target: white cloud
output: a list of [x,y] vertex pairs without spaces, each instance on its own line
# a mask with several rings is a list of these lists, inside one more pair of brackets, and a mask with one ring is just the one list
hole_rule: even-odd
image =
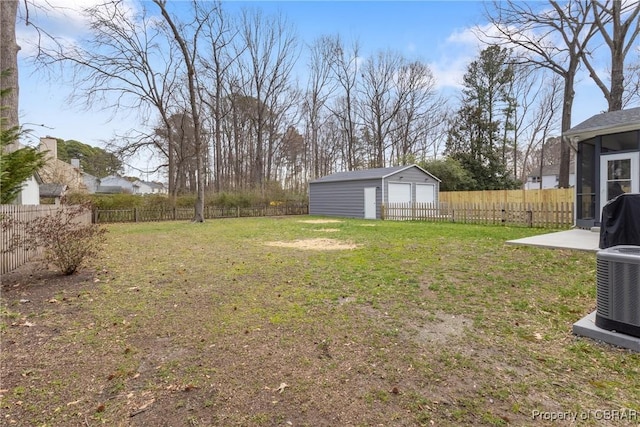
[[436,88],[453,88],[458,89],[462,88],[462,80],[468,65],[472,58],[462,57],[458,57],[456,58],[441,58],[438,60],[430,63],[429,65],[436,79]]
[[430,62],[429,65],[436,79],[436,86],[441,89],[446,88],[460,89],[462,86],[462,79],[470,62],[478,55],[482,45],[471,28],[459,28],[454,30],[445,40],[442,44],[437,47],[438,58]]
[[446,42],[451,44],[478,48],[481,44],[475,31],[473,28],[458,28],[453,31],[446,40]]
[[[16,26],[16,35],[18,43],[22,48],[21,54],[29,56],[35,52],[38,44],[43,42],[36,27],[62,42],[68,44],[76,43],[87,34],[90,29],[90,18],[87,14],[86,10],[98,5],[105,4],[105,0],[30,0],[19,3],[19,19]],[[136,3],[132,0],[127,0],[123,2],[128,14],[134,15],[137,10]],[[29,26],[26,25],[28,19]]]

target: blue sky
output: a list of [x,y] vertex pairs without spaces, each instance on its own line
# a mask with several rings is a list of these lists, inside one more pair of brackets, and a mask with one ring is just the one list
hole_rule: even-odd
[[[303,43],[310,43],[321,35],[340,34],[344,40],[358,39],[364,55],[386,49],[398,51],[410,59],[417,59],[429,64],[443,93],[454,95],[467,65],[477,54],[479,45],[469,31],[473,26],[485,24],[482,16],[483,4],[478,1],[259,1],[251,2],[230,1],[222,3],[229,12],[239,11],[243,7],[260,7],[267,14],[282,12],[296,28]],[[102,141],[110,139],[114,133],[122,132],[135,125],[126,115],[113,117],[109,112],[95,111],[84,112],[67,104],[66,98],[71,91],[69,87],[61,86],[57,80],[48,80],[45,74],[33,68],[25,59],[29,49],[23,49],[20,58],[20,109],[22,122],[33,131],[33,139],[47,135],[68,139],[75,139],[94,146],[104,146]],[[574,125],[607,107],[600,93],[593,95],[593,86],[587,79],[578,82]],[[63,16],[52,11],[34,16],[46,22],[53,31],[59,31],[64,37],[73,38],[80,36],[83,30],[82,19],[69,8]],[[71,7],[98,0],[48,0],[50,4]],[[19,22],[18,36],[24,39],[31,35]],[[172,6],[189,8],[189,2],[179,1]],[[42,127],[33,124],[47,125]]]

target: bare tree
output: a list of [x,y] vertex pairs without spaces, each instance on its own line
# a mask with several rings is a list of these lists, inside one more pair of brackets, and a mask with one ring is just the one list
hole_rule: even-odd
[[[273,149],[273,126],[269,129],[270,114],[277,110],[283,97],[290,88],[292,70],[298,55],[297,36],[293,27],[282,15],[271,17],[264,16],[261,11],[257,10],[252,11],[244,10],[242,16],[241,36],[246,46],[246,52],[240,56],[240,69],[243,76],[243,89],[246,96],[254,97],[256,101],[256,110],[252,122],[255,128],[255,151],[252,160],[252,175],[251,179],[254,184],[263,189],[263,182],[269,168]],[[268,144],[265,148],[265,139]]]
[[357,126],[358,84],[360,47],[358,42],[354,41],[348,51],[339,35],[335,36],[332,41],[330,65],[331,63],[332,76],[340,90],[338,97],[330,111],[339,119],[344,137],[342,146],[344,151],[343,157],[347,170],[354,170],[359,166],[358,155]]
[[[625,93],[623,96],[623,105],[627,105],[629,103],[634,99],[640,98],[640,63],[636,63],[627,65],[627,70],[626,74],[629,78],[627,83],[625,84],[626,88]],[[636,50],[639,55],[640,53],[640,46],[638,46]]]
[[608,111],[620,110],[624,107],[625,79],[625,60],[628,54],[635,45],[635,41],[640,33],[640,2],[631,2],[627,3],[620,0],[603,0],[605,2],[593,1],[592,14],[600,35],[609,49],[610,53],[609,87],[597,70],[594,61],[594,53],[598,49],[582,50],[581,55],[584,63],[588,69],[590,76],[601,90],[608,103]]
[[307,88],[303,103],[303,110],[306,116],[306,128],[307,126],[306,138],[310,144],[310,152],[311,164],[309,177],[316,178],[321,175],[321,166],[320,153],[321,149],[320,140],[320,133],[322,109],[326,107],[328,100],[335,88],[330,78],[331,69],[329,64],[331,49],[331,40],[327,35],[314,41],[310,48],[310,53],[308,65],[309,76],[307,84]]
[[225,174],[225,164],[223,152],[223,122],[230,110],[225,105],[224,98],[229,95],[232,68],[236,65],[237,60],[244,50],[244,46],[238,48],[236,42],[239,31],[233,21],[223,10],[220,2],[217,2],[213,14],[204,29],[204,35],[208,49],[201,54],[200,62],[202,66],[201,79],[207,79],[201,86],[202,101],[211,111],[210,118],[213,124],[214,168],[214,191],[219,191],[224,187],[223,178]]
[[366,59],[361,70],[362,76],[360,112],[363,124],[370,133],[372,139],[373,159],[370,159],[370,164],[375,167],[386,167],[386,150],[391,144],[388,138],[393,129],[395,119],[407,95],[404,91],[397,91],[396,78],[405,61],[401,55],[392,51],[382,51]]
[[149,122],[156,115],[168,139],[159,138],[155,132],[136,130],[114,142],[122,156],[130,156],[145,148],[151,148],[168,160],[169,176],[169,191],[173,201],[177,193],[176,178],[176,153],[180,151],[171,138],[175,122],[171,120],[172,114],[183,111],[182,100],[175,96],[179,93],[178,87],[182,84],[179,65],[175,60],[175,44],[167,43],[168,37],[163,26],[159,25],[147,15],[146,10],[135,12],[122,0],[97,5],[84,11],[88,19],[91,33],[90,38],[71,44],[65,44],[60,40],[53,39],[53,43],[41,43],[37,58],[46,68],[58,63],[71,65],[71,76],[74,92],[70,95],[72,102],[80,102],[87,108],[102,108],[115,114],[119,111],[135,112],[142,122]]
[[193,123],[189,115],[183,112],[172,114],[169,118],[170,127],[162,124],[155,130],[155,135],[165,142],[164,149],[168,154],[172,166],[170,180],[173,184],[172,193],[175,196],[179,194],[195,193],[197,189],[196,180],[196,172],[197,166],[195,157],[195,153]]
[[398,96],[402,101],[399,106],[398,113],[394,118],[393,137],[392,143],[395,154],[396,163],[403,163],[408,161],[410,156],[421,158],[426,158],[431,148],[437,154],[436,142],[439,138],[439,130],[445,133],[445,129],[440,125],[446,121],[444,115],[445,99],[437,95],[435,89],[436,81],[429,67],[421,62],[417,61],[401,65],[396,76],[396,89]]
[[[515,73],[518,77],[514,95],[518,101],[518,106],[513,123],[514,140],[513,153],[514,171],[521,171],[515,176],[525,182],[528,173],[547,164],[558,164],[560,159],[555,157],[548,163],[542,163],[543,157],[538,155],[538,152],[544,154],[545,141],[552,137],[557,128],[562,99],[561,92],[562,85],[560,77],[556,75],[548,76],[538,70],[533,70],[525,66],[517,66]],[[547,154],[543,159],[552,159]]]
[[[491,8],[485,8],[485,14],[492,26],[490,30],[480,30],[481,35],[493,43],[498,41],[511,47],[515,46],[514,53],[520,57],[520,61],[551,70],[563,79],[564,87],[564,98],[561,125],[563,132],[570,129],[573,103],[575,95],[574,87],[576,75],[581,61],[582,54],[591,39],[597,31],[597,27],[591,19],[592,3],[588,0],[578,0],[560,4],[556,1],[549,0],[549,9],[534,10],[531,4],[512,0],[494,1]],[[569,186],[570,142],[563,137],[561,153],[559,187],[564,188]]]
[[206,149],[202,135],[200,116],[199,94],[196,74],[197,44],[199,34],[204,24],[209,18],[209,14],[202,16],[197,16],[198,9],[194,1],[194,8],[196,15],[190,37],[186,32],[186,26],[178,27],[178,21],[170,15],[166,8],[166,0],[152,0],[160,9],[161,14],[170,29],[182,55],[187,72],[188,90],[188,95],[191,118],[193,123],[194,144],[196,163],[196,178],[197,192],[195,206],[194,222],[204,222],[204,209],[205,177],[204,158]]

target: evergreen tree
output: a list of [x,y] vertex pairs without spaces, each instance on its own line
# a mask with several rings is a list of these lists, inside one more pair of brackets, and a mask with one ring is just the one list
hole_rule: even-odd
[[518,188],[519,183],[512,179],[505,157],[501,154],[509,143],[507,139],[510,113],[515,107],[513,99],[509,95],[509,88],[514,78],[513,68],[509,63],[509,50],[494,45],[483,50],[478,59],[470,64],[463,78],[462,105],[450,124],[446,149],[446,154],[457,161],[468,171],[475,183],[474,190]]
[[[32,176],[44,163],[44,153],[40,152],[34,148],[28,147],[17,148],[20,135],[20,129],[18,126],[6,127],[7,120],[3,115],[0,119],[0,204],[8,204],[13,202],[18,196],[26,180]],[[0,97],[4,97],[10,92],[10,88],[0,91]],[[4,115],[5,111],[0,111]]]
[[57,139],[57,153],[59,159],[68,163],[74,158],[79,159],[83,171],[98,178],[102,178],[116,173],[120,173],[122,169],[122,163],[116,155],[101,148],[91,146],[75,140],[67,140]]
[[[440,187],[440,191],[462,191],[473,190],[475,186],[474,181],[467,169],[462,166],[460,162],[452,158],[448,157],[443,159],[430,160],[418,162],[418,165],[441,180]],[[408,164],[413,162],[408,162]]]
[[20,133],[18,127],[0,130],[0,204],[8,204],[13,202],[18,196],[26,180],[35,174],[35,172],[43,166],[44,162],[44,153],[32,147],[23,147],[18,149],[10,150],[18,140]]

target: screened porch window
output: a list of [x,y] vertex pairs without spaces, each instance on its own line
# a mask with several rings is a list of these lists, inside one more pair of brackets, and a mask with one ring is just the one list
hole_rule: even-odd
[[588,220],[593,221],[596,217],[596,158],[595,139],[583,141],[579,144],[578,157],[578,179],[576,187],[576,217],[578,221],[583,220]]

